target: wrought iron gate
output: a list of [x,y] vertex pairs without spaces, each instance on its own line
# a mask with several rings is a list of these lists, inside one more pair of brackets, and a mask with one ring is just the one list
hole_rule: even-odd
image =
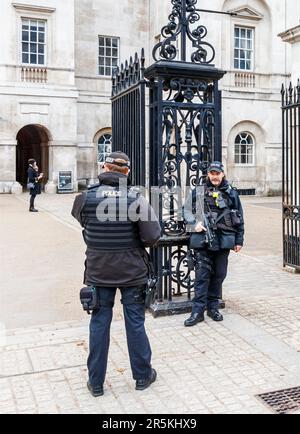
[[291,83],[289,88],[282,87],[282,114],[283,142],[283,159],[282,157],[283,183],[282,187],[283,195],[283,240],[284,266],[289,266],[300,272],[300,80],[294,89]]
[[[215,55],[215,49],[205,39],[208,30],[199,23],[200,16],[196,8],[197,0],[172,0],[172,11],[169,17],[169,22],[161,31],[161,41],[153,48],[153,57],[156,62],[144,70],[144,56],[139,60],[137,56],[114,73],[112,98],[113,150],[122,150],[130,156],[133,162],[134,183],[144,185],[142,177],[146,170],[148,177],[147,187],[151,202],[157,210],[162,229],[162,236],[159,246],[151,252],[159,280],[159,293],[157,302],[152,310],[154,315],[187,311],[191,308],[191,292],[193,285],[193,280],[187,248],[187,234],[181,211],[187,189],[195,187],[206,174],[209,163],[214,160],[222,160],[221,119],[221,94],[218,87],[218,82],[226,73],[212,65]],[[149,147],[145,146],[145,88],[149,90]]]

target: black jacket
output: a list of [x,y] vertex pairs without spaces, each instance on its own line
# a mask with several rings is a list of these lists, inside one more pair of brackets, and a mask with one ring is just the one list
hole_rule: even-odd
[[[222,243],[225,239],[226,246],[231,245],[227,248],[233,249],[235,245],[243,246],[244,242],[244,221],[242,205],[237,190],[231,187],[227,180],[224,180],[218,189],[226,198],[230,210],[237,210],[240,217],[240,224],[235,227],[235,232],[228,231],[220,229],[217,230],[215,244],[212,250],[217,250],[222,247]],[[195,188],[190,194],[190,195],[184,206],[184,219],[189,226],[192,233],[197,223],[201,221],[203,222],[203,215],[201,215],[202,208],[197,201],[202,199],[197,196],[197,191]],[[209,180],[205,183],[205,191],[204,202],[209,189],[213,187]],[[200,214],[196,215],[195,208],[198,212],[200,209]]]
[[[148,276],[147,256],[144,247],[153,247],[160,238],[161,232],[161,228],[152,208],[143,196],[138,196],[136,205],[140,207],[140,214],[151,215],[152,217],[151,221],[144,221],[147,219],[142,218],[137,222],[139,235],[143,247],[137,248],[106,250],[96,249],[87,247],[86,254],[84,284],[91,285],[102,287],[128,287],[141,285],[146,283]],[[87,224],[84,209],[87,197],[87,192],[83,192],[75,198],[72,212],[72,216],[77,219],[84,229]],[[127,180],[126,176],[119,173],[107,172],[99,176],[100,186],[106,185],[112,187],[118,187],[120,179]]]
[[41,194],[41,186],[39,182],[38,178],[40,174],[30,166],[29,167],[27,172],[28,176],[28,183],[32,183],[36,186],[32,189],[30,189],[30,195],[36,195]]

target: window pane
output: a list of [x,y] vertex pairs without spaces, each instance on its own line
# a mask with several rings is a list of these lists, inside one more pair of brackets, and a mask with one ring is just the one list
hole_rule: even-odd
[[239,61],[240,60],[236,59],[234,61],[234,67],[235,69],[239,69]]
[[29,21],[27,20],[22,20],[22,25],[23,29],[24,29],[28,30],[29,28]]
[[36,54],[31,54],[30,57],[30,63],[32,64],[36,64],[37,62],[37,58]]
[[111,47],[111,39],[109,38],[105,38],[106,45],[107,47]]
[[118,48],[118,39],[114,38],[112,40],[112,47]]
[[38,30],[44,32],[45,28],[45,22],[41,21],[39,21],[38,26]]
[[106,48],[106,56],[111,56],[111,48]]
[[37,22],[35,21],[31,21],[30,24],[30,30],[33,31],[37,31]]
[[99,54],[100,56],[104,56],[104,47],[99,47]]
[[106,66],[111,66],[111,59],[110,58],[106,58]]
[[35,32],[30,32],[30,41],[32,42],[36,42],[37,40],[37,33]]
[[246,36],[246,29],[243,29],[242,27],[241,32],[241,38],[245,38]]
[[239,38],[239,28],[235,28],[235,37],[238,38]]
[[29,32],[27,31],[23,31],[22,34],[22,40],[25,41],[29,41]]
[[246,61],[246,70],[251,70],[252,69],[251,66],[251,61]]
[[43,65],[45,64],[44,59],[44,55],[39,55],[38,58],[38,64]]
[[104,75],[104,67],[99,67],[99,75]]
[[252,49],[252,40],[248,40],[247,43],[247,47],[248,49]]
[[248,29],[247,32],[247,37],[248,39],[252,39],[252,35],[253,31],[250,29]]
[[243,164],[247,164],[247,156],[245,155],[241,155],[240,160],[242,165]]
[[103,37],[99,37],[99,44],[100,46],[104,46],[105,45],[104,42],[104,38]]
[[246,58],[246,54],[245,50],[240,50],[240,57],[241,59],[245,59]]
[[45,42],[45,34],[43,33],[39,33],[38,36],[38,42],[43,43]]
[[22,56],[22,62],[25,63],[29,63],[29,54],[27,54],[23,53]]
[[246,48],[246,40],[242,39],[241,38],[241,43],[240,47],[244,49]]
[[23,52],[27,52],[28,54],[29,50],[29,44],[27,43],[22,43],[22,50]]
[[30,44],[30,52],[34,54],[38,53],[37,52],[37,45],[35,44]]
[[112,56],[114,57],[118,57],[118,50],[114,48],[113,50],[112,48]]
[[38,53],[40,54],[44,54],[44,45],[39,44],[38,47]]
[[99,60],[99,65],[102,66],[104,65],[104,57],[100,57]]
[[118,66],[118,59],[117,58],[113,58],[112,61],[112,66]]
[[110,76],[111,74],[111,68],[107,67],[105,69],[105,74],[106,76]]

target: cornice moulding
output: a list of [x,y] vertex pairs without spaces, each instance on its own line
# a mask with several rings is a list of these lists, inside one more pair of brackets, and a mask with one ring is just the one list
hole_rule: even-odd
[[16,3],[12,3],[13,7],[17,10],[22,12],[34,12],[50,14],[55,12],[56,10],[56,8],[52,8],[43,6],[32,5],[28,4]]

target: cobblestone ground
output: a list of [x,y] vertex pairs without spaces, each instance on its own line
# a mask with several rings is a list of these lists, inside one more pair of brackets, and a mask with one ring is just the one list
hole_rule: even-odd
[[[273,413],[255,396],[261,393],[300,386],[300,275],[287,273],[282,270],[278,246],[273,244],[273,250],[259,248],[259,237],[256,245],[251,240],[249,249],[240,255],[231,255],[228,277],[224,286],[224,296],[226,303],[223,323],[215,323],[209,319],[193,328],[183,328],[184,316],[178,316],[155,319],[147,314],[147,328],[153,351],[153,366],[158,370],[158,380],[144,392],[135,391],[128,359],[124,324],[119,307],[112,325],[110,355],[104,396],[96,399],[91,397],[86,388],[86,362],[88,347],[88,317],[82,316],[82,320],[70,321],[16,329],[0,330],[0,413],[96,413],[100,414],[175,413]],[[71,197],[62,199],[53,196],[48,201],[46,212],[68,225],[75,225],[68,215]],[[278,201],[252,199],[245,203],[245,211],[259,216],[267,206],[263,206],[264,202],[278,204]],[[280,227],[280,209],[274,205],[273,218]],[[263,219],[259,217],[257,227],[257,233]],[[59,209],[58,200],[63,201],[64,206]],[[254,205],[255,200],[262,206]]]

